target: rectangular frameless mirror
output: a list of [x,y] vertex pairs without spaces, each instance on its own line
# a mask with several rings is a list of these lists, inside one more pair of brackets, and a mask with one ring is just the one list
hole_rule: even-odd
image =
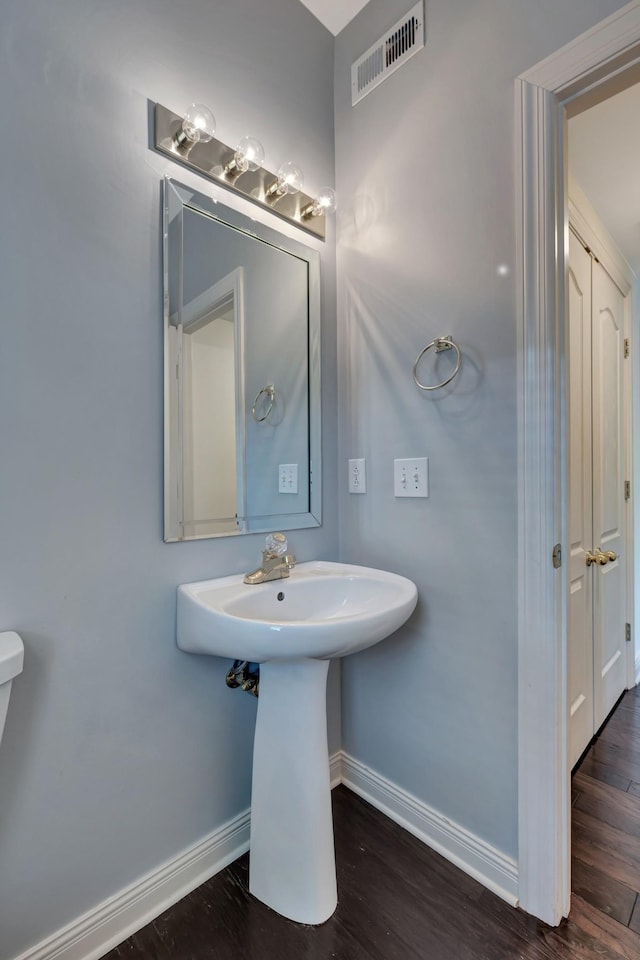
[[165,541],[172,541],[317,526],[321,521],[320,329],[319,254],[299,241],[293,240],[167,177],[164,182],[165,430]]

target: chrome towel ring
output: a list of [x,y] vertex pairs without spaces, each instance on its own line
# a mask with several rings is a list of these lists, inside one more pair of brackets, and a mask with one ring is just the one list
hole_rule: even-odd
[[[255,421],[259,423],[265,421],[271,412],[273,408],[275,400],[275,388],[271,383],[261,389],[258,393],[254,401],[252,408],[252,415]],[[256,415],[256,408],[261,407],[261,415]]]
[[[413,371],[413,378],[415,383],[421,390],[430,391],[442,388],[452,381],[460,370],[461,364],[461,353],[459,347],[454,341],[451,334],[433,339],[419,354],[414,364]],[[446,350],[454,349],[457,356],[456,366],[450,376],[441,382],[434,385],[425,385],[420,382],[417,375],[417,368],[422,358],[430,348],[435,348],[435,352],[439,353]]]

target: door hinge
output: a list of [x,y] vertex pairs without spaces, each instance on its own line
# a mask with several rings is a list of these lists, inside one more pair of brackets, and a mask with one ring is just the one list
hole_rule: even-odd
[[627,502],[631,497],[631,486],[630,481],[624,481],[624,498]]
[[629,338],[625,338],[624,341],[624,358],[628,358],[630,355],[630,342]]
[[631,642],[631,627],[630,623],[626,623],[625,626],[625,638],[626,642]]
[[556,569],[560,568],[562,563],[562,550],[561,545],[559,543],[554,546],[552,556],[553,567]]

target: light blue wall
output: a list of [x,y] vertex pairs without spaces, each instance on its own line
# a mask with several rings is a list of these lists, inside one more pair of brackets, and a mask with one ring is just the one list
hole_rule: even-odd
[[[186,656],[175,648],[175,590],[177,583],[251,569],[259,558],[263,535],[169,545],[162,542],[162,317],[160,179],[167,173],[205,192],[209,186],[148,149],[147,100],[157,100],[178,112],[195,99],[210,103],[217,116],[219,137],[232,144],[249,131],[264,140],[271,169],[292,155],[304,168],[310,190],[333,180],[333,39],[297,1],[121,0],[35,0],[4,5],[0,41],[0,85],[4,91],[3,126],[10,134],[2,165],[0,405],[2,536],[0,550],[0,629],[18,629],[26,645],[24,673],[15,681],[0,756],[0,959],[8,960],[197,841],[248,805],[255,701],[224,686],[225,661]],[[335,421],[336,414],[334,245],[315,242],[323,257],[324,527],[289,534],[299,560],[337,556]],[[332,748],[339,745],[339,702],[334,681],[330,703]],[[233,205],[232,194],[218,189],[219,200]]]
[[[409,9],[407,0],[373,0],[337,38],[335,79],[337,191],[341,201],[338,237],[338,314],[340,373],[341,559],[386,567],[415,579],[421,597],[416,615],[395,638],[343,662],[343,746],[347,752],[507,855],[517,856],[516,560],[517,556],[515,237],[514,180],[514,78],[624,4],[613,0],[427,0],[427,46],[353,109],[350,100],[350,65]],[[463,353],[463,369],[450,388],[431,394],[419,392],[411,377],[416,354],[435,336],[452,333]],[[396,500],[393,494],[393,458],[429,456],[430,499]],[[350,456],[367,459],[367,495],[355,496],[346,493],[346,461]],[[501,263],[510,269],[506,277],[496,271]],[[443,357],[440,370],[450,369],[450,358]],[[434,375],[425,364],[423,380]]]
[[[175,584],[251,568],[259,554],[262,536],[166,545],[162,542],[162,354],[159,179],[168,173],[204,191],[205,184],[148,149],[147,100],[157,100],[178,112],[195,98],[212,104],[221,138],[232,144],[249,132],[264,139],[270,168],[293,156],[306,169],[308,191],[333,181],[333,39],[296,0],[183,1],[33,0],[4,6],[0,48],[4,132],[0,278],[3,292],[0,385],[2,544],[0,548],[0,629],[19,629],[26,645],[25,672],[15,683],[0,755],[0,960],[8,960],[197,840],[247,806],[254,702],[225,689],[223,662],[186,656],[174,647]],[[336,498],[340,488],[341,558],[395,569],[415,579],[422,597],[416,617],[393,639],[345,663],[344,745],[350,753],[508,854],[516,855],[516,488],[515,279],[496,275],[497,264],[513,265],[513,77],[623,4],[614,0],[427,0],[428,48],[353,110],[349,102],[349,64],[408,8],[404,0],[373,0],[336,43],[335,104],[340,215],[339,370],[335,368],[333,229],[323,250],[324,526],[289,537],[298,558],[332,557],[338,546]],[[413,359],[429,338],[450,331],[462,346],[465,365],[452,390],[436,398],[419,393],[410,379]],[[392,458],[429,455],[431,496],[427,501],[395,501],[392,491]],[[356,498],[345,493],[348,456],[367,457],[368,494]],[[330,705],[332,747],[339,745],[339,705],[334,681]],[[340,459],[335,452],[337,374],[340,379]]]

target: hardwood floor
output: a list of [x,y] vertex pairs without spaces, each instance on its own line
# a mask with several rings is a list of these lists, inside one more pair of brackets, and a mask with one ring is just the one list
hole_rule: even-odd
[[594,742],[573,777],[572,846],[572,890],[605,916],[638,935],[638,941],[630,941],[635,950],[634,957],[640,957],[640,687],[625,694]]
[[232,864],[108,954],[106,960],[349,960],[570,960],[640,960],[640,693],[629,690],[586,755],[573,779],[572,906],[570,918],[553,929],[506,904],[345,788],[339,786],[333,794],[339,902],[336,914],[320,927],[305,927],[283,919],[248,895],[248,854]]

